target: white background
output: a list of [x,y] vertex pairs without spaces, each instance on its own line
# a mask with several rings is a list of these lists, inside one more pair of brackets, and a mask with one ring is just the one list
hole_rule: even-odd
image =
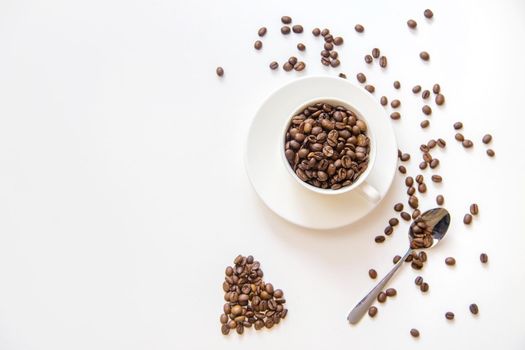
[[[58,1],[3,0],[0,4],[0,349],[160,349],[377,348],[385,346],[408,349],[525,348],[524,256],[523,197],[525,193],[523,147],[525,76],[525,3],[521,1],[311,1],[236,1],[126,0]],[[425,296],[412,284],[417,272],[406,265],[391,283],[399,295],[380,306],[375,320],[366,316],[358,326],[348,326],[345,314],[373,285],[366,272],[373,266],[382,276],[392,264],[392,257],[405,251],[407,226],[403,223],[385,244],[378,246],[372,238],[383,230],[397,200],[407,200],[402,177],[397,173],[392,190],[374,213],[353,226],[331,231],[311,231],[292,226],[268,210],[253,192],[243,167],[243,146],[250,121],[259,104],[273,90],[301,75],[346,73],[352,81],[361,70],[377,88],[376,96],[400,97],[403,119],[394,123],[400,148],[412,154],[409,171],[416,176],[420,143],[437,136],[449,141],[438,172],[446,179],[439,187],[429,182],[429,193],[421,196],[422,208],[433,207],[436,193],[443,193],[454,220],[445,241],[429,253],[429,261],[421,273],[431,286]],[[238,253],[253,254],[262,264],[267,280],[284,290],[290,311],[286,320],[272,330],[222,337],[218,320],[223,304],[221,287],[224,269]],[[309,34],[314,26],[327,27],[345,38],[339,70],[325,69],[319,62],[320,41]],[[429,130],[419,129],[422,101],[409,91],[416,82],[428,87],[439,81],[448,102],[434,111]],[[270,72],[268,62],[297,54],[295,46],[300,40],[307,45],[305,73]],[[281,36],[279,16],[287,14],[306,27],[304,35]],[[377,45],[389,58],[388,70],[365,65],[362,57]],[[458,120],[465,122],[464,132],[476,145],[468,152],[453,140],[452,123]],[[485,132],[493,133],[496,158],[488,159],[480,139]],[[480,214],[468,228],[460,221],[474,200],[480,207]],[[252,49],[261,25],[270,28],[260,53]],[[429,50],[432,59],[426,65],[417,57],[420,50]],[[407,18],[417,19],[419,26],[414,34],[405,26]],[[481,313],[475,318],[467,310],[470,303],[478,303]],[[486,267],[479,263],[479,254],[487,251],[490,261]],[[428,6],[436,15],[430,22],[421,15]],[[443,263],[447,255],[458,259],[453,269]],[[421,330],[419,341],[409,337],[412,326]],[[366,26],[363,36],[353,32],[356,22]],[[227,71],[221,80],[214,75],[218,64]],[[456,312],[455,322],[445,321],[445,311]],[[391,85],[398,78],[403,88],[397,92]]]

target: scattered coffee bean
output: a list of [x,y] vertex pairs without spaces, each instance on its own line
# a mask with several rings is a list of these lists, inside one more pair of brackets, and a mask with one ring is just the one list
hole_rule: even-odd
[[436,198],[436,203],[441,206],[442,205],[444,204],[444,199],[443,195],[437,195]]
[[455,258],[451,257],[447,257],[445,260],[446,265],[452,266],[456,264],[456,262]]
[[334,50],[335,51],[330,51],[329,56],[331,57],[329,58],[336,59],[337,59],[338,55],[338,52]]
[[421,286],[423,282],[423,278],[422,276],[418,276],[414,279],[416,280],[414,281],[417,286]]
[[419,55],[422,60],[424,61],[428,61],[430,59],[430,55],[425,51],[421,51]]
[[368,315],[373,318],[374,317],[375,317],[378,311],[377,307],[373,306],[371,306],[368,311]]
[[418,208],[419,203],[418,202],[418,198],[414,196],[411,196],[408,201],[409,204],[411,208],[415,209]]
[[436,183],[441,183],[443,179],[442,180],[442,176],[438,175],[432,175],[431,178],[432,181]]
[[432,110],[430,106],[426,105],[425,104],[422,108],[422,112],[426,115],[430,115],[432,112]]
[[289,62],[285,62],[283,65],[283,69],[286,71],[291,71],[293,69],[293,65]]
[[224,74],[224,69],[222,67],[218,67],[217,66],[216,71],[217,76],[222,77]]
[[385,68],[387,67],[387,60],[386,56],[381,56],[379,60],[379,63],[380,67]]
[[409,196],[413,196],[414,195],[416,190],[415,191],[415,187],[409,187],[407,191],[407,195]]
[[324,39],[326,43],[332,43],[334,39],[334,37],[330,34],[328,34],[324,36]]
[[411,336],[415,338],[418,338],[420,336],[420,332],[416,329],[414,328],[413,327],[410,331]]
[[356,77],[357,77],[358,82],[363,83],[367,82],[366,81],[366,77],[365,74],[361,73],[358,73]]
[[386,301],[387,297],[387,296],[385,292],[380,292],[377,297],[378,302],[383,303]]
[[420,287],[420,290],[423,292],[427,292],[429,290],[429,286],[427,282],[423,282]]
[[421,193],[425,193],[427,191],[427,187],[425,183],[422,183],[418,185],[418,191]]
[[402,153],[400,157],[399,157],[401,161],[407,162],[406,161],[410,160],[410,154],[406,153]]
[[388,236],[392,234],[393,232],[393,227],[389,225],[390,226],[386,226],[384,230],[384,234]]
[[258,35],[261,37],[263,37],[267,32],[267,28],[265,27],[261,27],[258,31]]
[[406,174],[406,168],[402,165],[401,164],[398,168],[399,172],[403,174]]
[[412,88],[412,92],[415,94],[419,93],[420,91],[421,93],[421,89],[422,89],[420,85],[416,85]]
[[361,33],[365,32],[364,31],[364,26],[360,24],[356,24],[354,28],[356,32]]
[[373,59],[371,55],[367,54],[368,55],[365,55],[364,59],[367,64],[371,64],[373,61]]
[[298,43],[297,45],[297,49],[300,51],[305,51],[306,47],[303,43]]
[[256,50],[260,50],[261,49],[263,45],[261,41],[259,40],[257,40],[256,42],[255,40],[254,47]]
[[487,149],[486,152],[486,154],[490,157],[494,157],[495,155],[495,151],[491,149]]
[[394,81],[393,85],[395,89],[400,89],[401,85],[399,81],[395,80],[397,81]]
[[324,49],[327,51],[329,51],[333,50],[334,46],[331,42],[326,42],[324,45]]
[[371,53],[373,58],[377,58],[376,59],[380,57],[380,52],[379,48],[373,48]]
[[471,224],[472,220],[472,215],[470,214],[465,214],[464,218],[463,219],[464,224],[469,225]]
[[424,120],[420,123],[420,127],[422,128],[426,128],[428,127],[430,123],[429,120]]
[[298,60],[295,56],[291,56],[288,60],[288,61],[293,67],[298,61]]
[[462,129],[463,125],[462,122],[455,122],[453,125],[454,129],[457,130]]
[[406,221],[412,220],[411,219],[411,217],[409,213],[405,212],[401,212],[400,216]]
[[304,62],[301,61],[297,62],[294,66],[294,70],[298,71],[302,71],[304,70],[306,66]]
[[481,263],[485,264],[486,263],[488,262],[488,255],[486,253],[482,253],[481,255],[480,253],[480,259]]
[[385,240],[386,239],[385,236],[381,235],[379,235],[375,237],[375,242],[378,243],[383,243]]
[[428,90],[424,90],[422,93],[422,98],[424,99],[428,99],[430,96],[430,91]]
[[292,27],[292,31],[295,33],[302,33],[303,31],[303,26],[301,25],[295,25]]
[[417,22],[414,20],[413,19],[409,19],[407,22],[407,26],[411,29],[415,29],[417,26]]
[[335,37],[333,41],[333,43],[337,46],[339,46],[343,44],[344,43],[344,39],[341,37]]
[[401,203],[396,203],[394,206],[394,210],[397,212],[401,212],[403,209],[404,205]]
[[446,141],[444,139],[440,138],[438,138],[437,143],[437,145],[441,148],[445,148],[446,146]]
[[393,227],[398,225],[399,224],[399,220],[396,218],[393,218],[389,219],[389,225]]
[[391,107],[394,108],[398,108],[401,104],[401,102],[397,99],[395,99],[391,101]]
[[475,315],[477,315],[479,313],[479,309],[477,305],[474,303],[469,306],[469,308],[470,312]]
[[369,277],[372,279],[373,279],[377,278],[377,274],[376,270],[372,269],[371,269],[367,272],[369,273]]
[[278,69],[279,65],[278,62],[274,61],[272,62],[271,62],[269,66],[270,68],[270,69],[274,70]]
[[339,73],[339,77],[344,79],[348,79],[347,78],[346,74],[342,73]]
[[282,16],[281,18],[281,22],[284,24],[290,24],[292,22],[292,18],[289,16]]
[[281,29],[281,33],[285,35],[289,34],[291,31],[290,27],[288,26],[282,26]]
[[482,141],[485,144],[487,144],[491,142],[492,138],[493,137],[489,134],[487,134],[483,136]]
[[414,181],[413,177],[409,176],[406,178],[405,179],[405,184],[408,188],[409,187],[413,186],[414,182]]
[[440,85],[436,83],[435,85],[434,83],[432,90],[434,94],[439,94],[441,90]]
[[419,217],[421,213],[418,209],[417,209],[413,211],[412,215],[412,219],[415,219]]
[[312,30],[312,34],[317,37],[318,36],[320,35],[321,31],[319,28],[315,28]]
[[444,95],[440,94],[437,94],[435,98],[435,101],[436,105],[443,105],[445,101],[445,99]]
[[472,203],[474,204],[471,204],[469,210],[470,208],[470,213],[473,215],[477,215],[479,212],[479,208],[477,204],[476,203]]
[[324,37],[328,35],[329,35],[330,32],[329,29],[325,28],[321,31],[321,35]]
[[365,88],[368,92],[373,93],[374,93],[375,89],[376,88],[372,85],[368,84],[364,86],[366,87]]
[[[388,288],[385,292],[386,296],[391,297],[395,296],[397,293],[396,289],[392,288]],[[400,260],[401,258],[402,257],[398,256],[399,258],[396,262]]]
[[445,316],[447,320],[453,320],[455,316],[453,312],[446,312]]
[[394,255],[393,262],[395,264],[401,260],[401,256],[397,255],[395,257]]
[[466,139],[464,140],[463,140],[462,144],[464,148],[471,148],[473,146],[473,142],[471,140],[467,139]]
[[390,118],[394,120],[399,120],[401,116],[402,115],[398,112],[393,112],[392,114],[391,112]]
[[382,96],[380,99],[380,102],[382,106],[386,106],[388,104],[388,100],[386,96]]
[[424,9],[424,15],[426,18],[431,19],[433,17],[433,13],[430,9],[426,9],[425,11]]
[[460,142],[463,142],[465,140],[463,134],[459,133],[456,133],[455,135],[455,139]]

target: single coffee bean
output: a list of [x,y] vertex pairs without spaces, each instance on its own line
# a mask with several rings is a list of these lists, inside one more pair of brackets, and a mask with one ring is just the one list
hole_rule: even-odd
[[430,96],[430,91],[428,90],[424,90],[422,93],[422,98],[424,99],[428,99]]
[[302,71],[304,70],[306,66],[304,62],[300,61],[301,62],[297,62],[294,66],[294,70],[298,71]]
[[479,208],[477,204],[475,203],[474,203],[470,205],[470,213],[473,215],[477,215],[479,212]]
[[418,202],[418,198],[414,196],[410,196],[409,200],[408,201],[409,204],[411,208],[416,209],[417,209],[419,204]]
[[444,204],[444,199],[443,195],[437,195],[436,198],[436,203],[441,206],[442,205]]
[[411,336],[416,338],[420,336],[420,332],[416,329],[414,328],[413,327],[410,331]]
[[446,141],[444,139],[440,138],[438,138],[437,143],[437,145],[441,148],[445,148],[446,146]]
[[477,305],[474,303],[469,306],[469,308],[470,312],[475,315],[477,315],[479,313],[479,309]]
[[405,184],[408,188],[409,187],[413,186],[414,182],[414,181],[413,177],[409,176],[406,178],[405,179]]
[[401,203],[396,203],[394,206],[394,210],[397,212],[401,212],[403,209],[404,205]]
[[261,27],[258,31],[258,35],[261,37],[263,37],[267,32],[267,28],[265,27]]
[[386,226],[384,230],[384,234],[388,236],[392,234],[393,232],[393,227],[389,225],[390,226]]
[[432,90],[434,94],[439,94],[441,90],[440,85],[436,83],[435,85],[434,83]]
[[425,11],[424,9],[424,16],[429,19],[433,17],[433,13],[430,9],[426,9]]
[[281,29],[281,33],[285,35],[289,34],[291,31],[290,27],[288,26],[282,26]]
[[454,129],[457,130],[461,129],[463,126],[462,122],[455,122],[453,125]]
[[456,133],[455,135],[455,139],[460,142],[463,142],[465,140],[463,134],[459,133]]
[[292,31],[295,33],[302,33],[303,31],[303,26],[301,25],[295,25],[292,27]]
[[372,57],[377,59],[378,58],[380,57],[380,52],[379,48],[373,48],[371,54],[372,52]]
[[420,174],[418,174],[415,179],[415,181],[419,184],[423,183],[424,181],[424,176]]
[[344,39],[341,37],[335,37],[333,41],[333,43],[337,46],[339,46],[343,44],[344,43]]
[[445,316],[447,320],[453,320],[455,316],[453,312],[446,312]]
[[428,163],[424,161],[420,163],[419,166],[420,169],[423,170],[427,168],[428,164]]
[[420,85],[416,85],[412,88],[412,92],[415,94],[419,93],[420,91],[421,93],[421,89],[422,89]]
[[443,105],[445,101],[445,99],[444,95],[440,94],[437,94],[435,98],[435,101],[436,105]]
[[369,277],[372,279],[373,279],[377,278],[377,274],[376,270],[372,269],[371,269],[367,272],[369,273]]
[[318,36],[320,35],[321,31],[319,28],[315,28],[312,30],[312,34],[317,37]]
[[281,18],[281,22],[284,24],[290,24],[292,22],[292,18],[289,16],[282,16]]
[[397,99],[395,99],[391,101],[391,107],[394,108],[398,108],[401,104],[401,102]]
[[385,292],[380,292],[377,297],[378,302],[383,303],[386,301],[387,295],[386,296]]
[[398,225],[399,224],[399,220],[396,218],[393,218],[389,219],[389,225],[393,227]]
[[378,243],[383,243],[385,240],[385,236],[381,235],[379,235],[375,237],[375,242]]
[[[392,288],[388,288],[385,292],[385,293],[388,297],[392,297],[396,295],[397,293],[396,289]],[[399,256],[395,256],[400,258],[396,260],[396,262],[400,260],[402,258]]]
[[430,123],[429,120],[424,120],[420,123],[420,127],[422,128],[426,128],[428,127]]
[[337,59],[333,59],[335,60],[331,60],[330,65],[335,68],[336,67],[340,65],[340,61]]
[[431,178],[432,181],[436,183],[441,183],[442,181],[442,176],[438,175],[432,175]]
[[422,112],[426,115],[430,115],[432,112],[432,110],[430,106],[426,105],[425,104],[422,108]]
[[471,224],[472,220],[472,215],[470,214],[465,214],[464,218],[463,219],[464,224],[469,225]]
[[411,219],[411,217],[409,213],[405,212],[401,212],[400,216],[406,221],[412,220]]
[[482,141],[485,144],[487,144],[491,142],[492,138],[493,137],[489,134],[487,134],[483,136]]
[[439,164],[439,159],[435,158],[431,160],[429,165],[432,169],[436,168]]
[[395,264],[402,258],[398,255],[397,255],[395,256],[394,256],[393,260],[393,264]]
[[366,81],[366,77],[365,74],[361,73],[358,73],[356,77],[357,77],[358,82],[363,83],[367,82]]
[[380,67],[385,68],[387,67],[387,60],[386,56],[381,56],[379,60],[379,63]]
[[288,61],[293,67],[298,61],[298,60],[295,56],[291,56],[288,60]]
[[491,149],[487,149],[486,152],[486,154],[490,157],[494,157],[495,155],[495,151]]
[[368,315],[373,318],[374,317],[375,317],[378,311],[377,307],[373,306],[371,306],[368,311]]
[[328,34],[324,36],[324,39],[326,43],[332,43],[334,39],[334,37],[330,34]]
[[412,219],[414,219],[414,220],[418,217],[419,217],[421,213],[420,210],[417,209],[413,211],[412,215]]
[[473,146],[473,142],[471,140],[467,139],[466,139],[464,140],[463,140],[462,144],[464,148],[471,148]]
[[380,102],[382,106],[386,106],[388,104],[388,100],[386,96],[382,96],[380,99]]
[[263,45],[261,41],[259,40],[257,40],[256,42],[255,40],[254,47],[256,50],[260,50],[261,49]]
[[427,191],[427,187],[425,183],[422,183],[418,185],[418,191],[421,193],[425,193]]
[[417,26],[417,22],[414,20],[413,19],[409,19],[407,22],[407,26],[411,29],[415,29]]
[[395,80],[397,81],[394,81],[393,85],[395,89],[400,89],[401,85],[399,81]]
[[364,26],[363,26],[360,24],[356,24],[354,28],[356,32],[361,33],[365,32],[364,31]]
[[423,292],[427,292],[429,290],[429,286],[427,282],[423,282],[420,287],[420,290]]
[[329,56],[331,57],[329,58],[336,59],[338,56],[338,52],[334,50],[335,51],[330,51]]
[[373,61],[373,60],[372,56],[367,54],[368,55],[365,55],[364,59],[367,64],[371,64]]
[[422,276],[418,276],[414,279],[416,280],[414,281],[417,286],[421,286],[423,282],[423,278]]
[[422,60],[424,61],[428,61],[430,58],[430,56],[428,52],[424,51],[421,51],[419,55]]
[[347,78],[346,74],[342,73],[339,73],[339,77],[344,79],[348,79]]
[[480,259],[481,263],[485,264],[486,263],[488,262],[488,255],[486,253],[482,253],[481,255],[480,253]]
[[368,92],[373,93],[374,93],[375,89],[376,88],[372,85],[368,84],[364,86],[366,87],[365,88]]
[[272,61],[269,66],[270,68],[270,69],[274,70],[278,69],[279,65],[278,62],[274,61]]
[[321,31],[321,35],[324,37],[330,33],[329,29],[325,28]]
[[401,164],[398,168],[399,172],[403,174],[406,174],[406,168],[402,165]]
[[324,45],[324,49],[327,51],[329,51],[333,50],[334,46],[332,43],[328,42],[327,41]]
[[433,149],[437,144],[436,140],[432,139],[427,142],[427,146],[429,149]]
[[222,67],[218,67],[217,66],[216,71],[217,76],[222,77],[224,74],[224,69]]
[[306,47],[303,43],[298,43],[297,45],[297,49],[300,51],[305,51]]
[[399,120],[401,118],[401,114],[398,112],[393,112],[392,114],[391,112],[390,118],[394,120]]
[[445,260],[446,265],[452,266],[456,264],[456,262],[455,258],[451,257],[447,257]]
[[289,62],[285,62],[283,65],[283,69],[286,71],[290,71],[292,70],[294,66]]

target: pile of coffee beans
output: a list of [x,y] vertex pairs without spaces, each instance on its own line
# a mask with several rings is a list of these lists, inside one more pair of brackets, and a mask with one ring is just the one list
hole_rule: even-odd
[[410,243],[410,247],[413,249],[429,248],[433,245],[432,228],[428,227],[421,217],[417,217],[410,226],[410,231],[409,231],[411,239]]
[[367,134],[367,126],[365,122],[357,117],[355,113],[342,106],[334,106],[327,103],[320,102],[308,106],[292,118],[285,137],[284,146],[286,159],[299,179],[311,185],[319,188],[336,190],[354,183],[367,168],[368,164],[370,148],[370,140]]
[[234,260],[233,266],[228,266],[225,271],[225,280],[223,283],[224,299],[226,302],[223,307],[223,313],[220,317],[221,331],[225,336],[232,330],[236,330],[237,334],[242,334],[245,328],[251,328],[252,326],[257,330],[264,328],[271,328],[276,324],[286,317],[288,311],[284,306],[285,302],[283,290],[275,289],[271,283],[265,283],[263,279],[264,275],[259,262],[254,259],[251,255],[246,256],[238,255]]

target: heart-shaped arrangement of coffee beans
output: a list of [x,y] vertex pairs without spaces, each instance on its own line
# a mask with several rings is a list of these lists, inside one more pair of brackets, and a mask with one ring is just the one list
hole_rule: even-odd
[[253,255],[245,256],[239,255],[235,258],[233,266],[228,266],[225,271],[225,279],[223,286],[225,303],[223,309],[224,313],[220,315],[221,331],[225,335],[229,334],[230,330],[235,329],[238,334],[242,334],[245,328],[251,328],[252,326],[257,330],[264,328],[271,328],[276,324],[286,317],[288,311],[284,306],[285,302],[283,290],[275,289],[271,283],[265,283],[263,279],[263,272],[260,267],[260,263],[254,260]]

